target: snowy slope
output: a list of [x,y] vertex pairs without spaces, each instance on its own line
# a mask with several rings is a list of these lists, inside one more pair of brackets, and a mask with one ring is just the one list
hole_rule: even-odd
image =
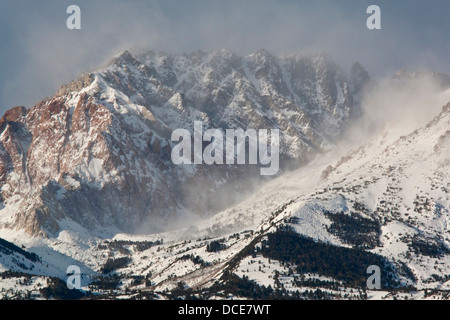
[[[189,288],[205,292],[229,270],[243,279],[253,280],[260,286],[285,289],[292,294],[316,290],[317,286],[329,294],[357,298],[365,297],[370,298],[391,298],[395,295],[403,297],[423,299],[427,297],[424,289],[439,289],[432,297],[444,297],[449,288],[450,260],[448,221],[449,217],[448,178],[449,155],[447,130],[450,126],[450,104],[428,125],[396,141],[383,144],[383,134],[334,162],[334,155],[320,157],[303,168],[290,172],[267,183],[239,204],[205,220],[185,228],[153,235],[137,235],[119,234],[109,240],[91,238],[81,230],[61,233],[58,239],[40,240],[41,250],[36,244],[35,250],[45,259],[45,247],[67,257],[56,262],[54,254],[47,258],[51,265],[64,268],[70,258],[85,267],[86,279],[101,274],[101,267],[111,258],[129,257],[130,261],[118,270],[123,282],[114,293],[122,296],[126,287],[131,296],[139,290],[158,294],[160,298],[165,297],[182,282]],[[342,280],[318,273],[296,272],[294,266],[259,254],[253,254],[281,225],[290,225],[296,233],[333,247],[353,250],[365,243],[365,250],[385,258],[402,271],[397,275],[401,285],[414,286],[414,292],[397,292],[390,288],[380,291],[365,291],[360,287],[352,288]],[[345,224],[341,224],[341,232],[335,233],[333,215],[342,215],[359,219],[359,227],[353,228],[349,238]],[[224,246],[216,252],[206,249],[215,241]],[[363,233],[366,225],[379,228],[379,233]],[[352,237],[360,237],[361,244],[352,242]],[[55,269],[48,269],[48,273],[54,273]],[[24,242],[24,237],[14,239]]]
[[[424,127],[394,142],[384,143],[383,133],[367,144],[327,166],[326,159],[321,158],[304,168],[297,170],[268,183],[240,204],[192,227],[173,232],[153,236],[167,241],[166,246],[151,249],[140,254],[133,253],[133,264],[123,272],[129,271],[155,274],[153,289],[163,290],[175,286],[179,280],[194,288],[210,285],[220,278],[233,259],[240,254],[247,245],[275,231],[275,227],[283,224],[292,225],[295,231],[317,241],[340,247],[355,248],[364,244],[367,251],[386,258],[400,269],[409,270],[400,273],[399,280],[402,285],[414,286],[416,290],[432,289],[449,290],[450,260],[448,220],[450,206],[448,194],[449,170],[448,129],[450,125],[450,104],[435,119]],[[293,291],[300,289],[290,284],[298,274],[288,275],[288,267],[281,267],[279,262],[261,257],[244,256],[233,269],[241,277],[245,275],[261,285],[274,286],[274,271],[284,276],[284,280]],[[362,236],[364,224],[379,229],[379,233],[375,232],[365,234],[361,239],[368,243],[353,243],[344,230],[346,226],[341,224],[341,233],[333,232],[331,214],[352,217],[352,211],[361,227],[353,226],[353,237]],[[226,248],[219,253],[209,253],[204,249],[212,239],[221,240]],[[202,267],[189,260],[180,259],[187,255],[198,256],[210,265]],[[370,292],[372,298],[393,298],[392,291],[382,293]],[[120,235],[116,239],[143,240],[143,238]],[[424,293],[420,293],[402,295],[411,298],[424,298]],[[320,275],[305,275],[313,279],[325,281]],[[321,179],[318,173],[326,172]]]
[[[331,147],[344,127],[342,122],[351,121],[350,86],[326,55],[275,57],[263,50],[247,57],[239,57],[228,51],[174,56],[145,52],[134,57],[128,53],[121,54],[105,68],[87,77],[81,85],[75,83],[63,88],[53,99],[29,111],[17,109],[4,116],[2,139],[12,142],[5,149],[14,161],[5,165],[2,193],[5,201],[0,212],[0,237],[40,256],[40,261],[28,261],[19,253],[2,256],[0,270],[14,270],[40,276],[31,282],[13,288],[20,277],[0,283],[11,295],[36,289],[35,284],[53,275],[65,280],[68,265],[81,266],[83,290],[108,298],[140,298],[167,299],[195,296],[203,298],[274,298],[337,299],[448,298],[450,287],[449,173],[450,157],[450,103],[443,107],[433,120],[402,135],[393,124],[388,124],[378,133],[352,150]],[[184,216],[163,232],[145,227],[133,234],[124,231],[120,224],[134,220],[142,223],[144,203],[156,203],[167,210],[187,210],[175,195],[180,181],[195,189],[195,182],[209,190],[208,182],[234,187],[237,180],[227,179],[227,170],[237,170],[235,178],[239,178],[239,168],[228,168],[216,174],[198,167],[173,171],[161,156],[169,145],[166,134],[179,126],[188,128],[195,119],[201,119],[212,126],[262,126],[275,123],[284,131],[284,156],[296,158],[305,165],[258,184],[231,205],[211,216]],[[55,144],[65,150],[52,156],[53,148],[39,170],[31,165],[39,153],[24,160],[25,155],[44,148],[43,134],[30,134],[50,125],[62,127]],[[382,290],[366,290],[367,267],[374,264],[382,268]],[[204,197],[190,199],[200,207],[203,200],[225,194],[228,189],[216,188]],[[303,144],[323,152],[309,154],[307,163],[301,161]],[[30,208],[36,218],[30,223],[28,214],[16,215],[24,208]],[[49,236],[29,237],[43,226]],[[137,194],[123,197],[116,190],[134,190]],[[77,207],[81,198],[85,200],[79,211],[70,211],[67,206]],[[152,159],[148,159],[148,143],[153,145]],[[132,201],[144,197],[143,207]],[[114,211],[101,210],[102,205],[114,207]],[[51,170],[53,163],[59,163],[59,170]],[[77,153],[85,151],[87,155],[77,158]],[[163,214],[151,222],[165,219]],[[154,196],[148,201],[149,189]]]

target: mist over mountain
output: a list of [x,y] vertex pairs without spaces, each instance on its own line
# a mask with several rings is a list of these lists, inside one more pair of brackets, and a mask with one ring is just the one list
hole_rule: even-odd
[[[123,51],[105,65],[64,85],[53,95],[30,108],[16,107],[7,111],[0,120],[0,185],[1,189],[0,232],[1,271],[10,270],[41,276],[17,290],[31,290],[48,277],[65,278],[67,265],[79,265],[84,275],[82,289],[111,299],[123,294],[136,298],[170,299],[179,297],[220,298],[392,298],[398,294],[411,298],[424,298],[432,288],[434,297],[448,298],[450,268],[449,197],[449,126],[450,77],[441,73],[400,71],[387,79],[374,80],[359,62],[349,70],[343,70],[325,53],[274,55],[262,48],[253,54],[241,56],[229,50],[172,54],[143,50]],[[195,121],[201,121],[204,129],[278,129],[280,133],[280,170],[276,176],[260,176],[260,165],[212,164],[175,165],[171,158],[173,130],[184,129],[193,134]],[[366,288],[367,268],[371,265],[380,266],[382,273],[382,291],[371,291]],[[104,293],[110,287],[118,292]]]

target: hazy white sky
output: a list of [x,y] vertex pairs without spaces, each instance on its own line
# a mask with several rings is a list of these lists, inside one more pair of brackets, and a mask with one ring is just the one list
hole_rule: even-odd
[[[431,70],[450,73],[448,54],[450,50],[449,21],[450,1],[434,0],[423,1],[413,0],[379,0],[375,1],[335,0],[171,0],[158,1],[86,0],[1,0],[0,5],[0,113],[16,105],[32,106],[46,96],[51,96],[60,85],[74,79],[79,73],[95,68],[123,49],[137,46],[174,53],[188,52],[198,49],[205,51],[226,48],[244,56],[264,48],[275,54],[322,50],[328,52],[347,72],[353,62],[358,61],[373,75],[382,75],[401,68],[412,70],[426,68]],[[374,3],[381,7],[382,30],[373,31],[366,29],[366,8]],[[75,4],[81,7],[82,30],[70,30],[66,29],[67,6]]]

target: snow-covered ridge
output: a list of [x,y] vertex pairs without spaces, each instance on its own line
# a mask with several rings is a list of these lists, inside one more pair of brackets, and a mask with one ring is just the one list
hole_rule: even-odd
[[171,147],[170,134],[177,128],[192,130],[194,121],[203,121],[205,131],[209,128],[280,129],[280,157],[282,169],[304,165],[318,153],[331,148],[359,107],[354,105],[349,83],[337,65],[328,57],[322,54],[276,57],[264,50],[241,58],[228,50],[207,53],[198,51],[190,54],[170,55],[162,53],[145,52],[135,56],[126,51],[116,56],[110,63],[90,74],[83,74],[73,82],[63,86],[52,98],[45,100],[28,110],[16,110],[3,118],[0,166],[3,170],[0,183],[4,206],[0,219],[2,227],[24,229],[32,235],[55,236],[60,229],[60,220],[67,218],[85,227],[99,231],[103,228],[116,227],[126,231],[154,232],[168,227],[168,223],[175,218],[198,217],[216,212],[241,198],[260,178],[253,174],[258,168],[235,165],[213,166],[175,166],[170,159]]

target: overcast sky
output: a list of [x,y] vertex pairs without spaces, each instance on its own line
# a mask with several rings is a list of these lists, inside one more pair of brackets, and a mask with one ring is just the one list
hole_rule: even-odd
[[[264,48],[275,54],[294,53],[309,51],[326,51],[347,72],[353,62],[358,61],[373,75],[382,76],[402,68],[410,70],[425,69],[450,73],[450,0],[419,0],[284,0],[280,1],[258,0],[166,0],[162,1],[114,0],[1,0],[0,5],[0,114],[16,105],[32,106],[46,96],[51,96],[61,85],[73,79],[80,73],[97,67],[122,50],[136,46],[172,53],[189,52],[198,49],[205,51],[228,48],[243,56]],[[381,7],[381,30],[367,30],[366,25],[366,9],[371,3]],[[67,7],[73,3],[81,8],[81,30],[70,30],[66,29]]]

